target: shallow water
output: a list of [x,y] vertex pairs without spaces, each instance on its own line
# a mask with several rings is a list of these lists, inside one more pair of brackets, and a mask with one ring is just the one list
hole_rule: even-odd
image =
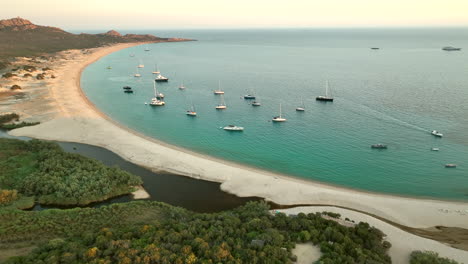
[[[129,48],[109,55],[89,66],[82,75],[82,86],[88,97],[105,113],[119,122],[149,136],[202,153],[251,166],[312,180],[363,190],[405,195],[464,200],[468,199],[468,99],[468,29],[317,30],[221,30],[153,32],[157,35],[196,38],[196,42],[152,44],[146,53],[142,46]],[[158,108],[145,105],[152,97],[153,72],[156,62],[164,75],[170,78],[169,83],[158,84],[158,89],[166,95],[166,106]],[[225,98],[228,109],[219,112],[213,109],[220,99],[211,92],[218,87],[218,79],[226,93]],[[332,103],[315,102],[315,96],[325,93],[326,79],[336,100]],[[263,106],[253,107],[240,97],[249,90],[255,92]],[[271,123],[271,117],[278,114],[280,101],[287,122],[279,124]],[[219,128],[230,124],[245,126],[243,133],[230,133]],[[189,118],[185,113],[192,101],[198,113],[197,118]],[[465,48],[460,52],[443,52],[440,47],[450,45]],[[377,143],[388,144],[388,150],[372,150],[369,145]],[[145,65],[139,78],[132,77],[140,61]],[[294,111],[303,97],[306,111],[302,113]],[[434,128],[445,134],[442,139],[433,137],[430,133]],[[135,94],[124,94],[122,89],[126,85],[133,86]],[[459,164],[456,169],[444,169],[446,162]],[[181,82],[188,88],[183,91],[177,89]],[[440,148],[439,152],[429,151],[432,147]],[[376,45],[381,50],[369,50]]]

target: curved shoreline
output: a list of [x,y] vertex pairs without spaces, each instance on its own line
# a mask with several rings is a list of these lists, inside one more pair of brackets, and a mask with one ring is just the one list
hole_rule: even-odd
[[[392,222],[410,227],[425,228],[439,225],[453,227],[468,228],[468,203],[405,197],[347,189],[261,170],[208,156],[165,143],[132,130],[113,120],[100,111],[86,96],[80,87],[81,73],[88,65],[113,52],[145,43],[129,43],[94,49],[91,54],[85,54],[81,51],[74,51],[78,54],[61,66],[57,75],[57,79],[47,85],[56,112],[54,117],[36,126],[13,130],[9,133],[18,136],[26,136],[43,139],[83,143],[99,146],[112,151],[128,161],[155,171],[168,171],[198,179],[220,182],[222,190],[241,197],[250,196],[262,197],[277,204],[287,205],[308,204],[328,204],[333,206],[349,208],[382,218]],[[455,256],[459,259],[468,259],[468,252],[454,249],[448,246],[429,239],[420,238],[417,247],[423,250],[427,248],[437,251],[441,256],[450,257]],[[366,218],[364,213],[355,213],[362,216],[354,220],[363,219],[370,224],[378,227],[383,221],[374,217]],[[403,231],[389,234],[394,241],[406,241],[409,233]]]
[[[11,134],[40,138],[91,144],[103,147],[115,152],[129,161],[156,171],[161,170],[222,183],[221,190],[240,196],[258,196],[279,204],[289,205],[294,204],[331,204],[368,212],[404,225],[416,227],[428,227],[438,225],[455,226],[468,228],[468,216],[456,215],[447,220],[447,214],[440,211],[440,209],[454,211],[468,209],[468,203],[436,200],[423,198],[404,197],[344,188],[280,174],[246,166],[208,156],[165,143],[142,134],[120,124],[100,111],[88,99],[80,87],[81,73],[88,65],[113,52],[144,43],[127,43],[96,49],[82,61],[75,62],[62,69],[63,79],[72,80],[72,84],[49,88],[61,115],[37,126],[13,130]],[[66,98],[75,98],[73,104],[66,103]],[[83,102],[77,102],[79,97]]]

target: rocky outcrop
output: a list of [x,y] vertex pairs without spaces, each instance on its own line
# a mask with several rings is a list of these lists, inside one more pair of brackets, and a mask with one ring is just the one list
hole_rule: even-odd
[[0,29],[9,29],[13,31],[27,30],[34,29],[38,28],[38,26],[33,24],[31,21],[18,17],[16,18],[0,20]]
[[114,30],[111,30],[103,34],[105,35],[117,37],[121,37],[122,35],[118,32]]

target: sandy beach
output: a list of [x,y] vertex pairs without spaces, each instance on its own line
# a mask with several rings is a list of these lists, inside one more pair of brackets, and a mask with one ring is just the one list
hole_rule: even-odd
[[[40,95],[17,99],[9,99],[10,104],[1,104],[0,112],[8,110],[16,112],[30,121],[41,121],[40,125],[13,130],[9,133],[16,136],[27,136],[42,139],[85,143],[106,148],[134,163],[158,171],[165,171],[221,183],[222,190],[240,196],[258,196],[282,205],[306,204],[313,205],[326,205],[350,208],[357,211],[340,211],[343,216],[354,216],[356,220],[367,221],[378,228],[385,227],[384,233],[393,232],[389,237],[396,250],[400,249],[399,260],[408,259],[408,249],[433,250],[446,257],[453,257],[460,261],[468,258],[468,252],[451,248],[441,243],[410,234],[369,215],[373,215],[402,225],[418,228],[427,228],[437,226],[468,228],[468,203],[409,198],[357,191],[304,180],[255,169],[206,156],[173,146],[142,135],[117,123],[101,113],[86,97],[80,87],[80,78],[82,70],[89,64],[110,53],[138,44],[129,43],[93,49],[87,51],[73,50],[63,55],[64,59],[53,63],[54,79],[48,79],[33,89],[40,89]],[[325,210],[320,207],[311,207],[303,210]],[[326,211],[340,210],[330,206]],[[416,240],[409,240],[407,236],[414,236]],[[411,242],[412,247],[404,245]],[[28,93],[26,88],[23,93]],[[368,215],[356,212],[364,212]]]

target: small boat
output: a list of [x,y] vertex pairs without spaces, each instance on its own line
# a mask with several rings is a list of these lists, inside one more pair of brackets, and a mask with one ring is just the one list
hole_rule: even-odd
[[215,108],[218,110],[223,110],[227,108],[226,104],[225,103],[223,94],[221,94],[220,98],[220,102]]
[[232,131],[243,131],[244,129],[244,127],[241,127],[233,125],[229,125],[222,128],[225,130]]
[[443,47],[442,50],[447,51],[460,51],[461,49],[462,48],[458,48],[450,46],[445,46],[447,47]]
[[133,93],[134,92],[131,88],[129,89],[124,89],[124,93]]
[[371,50],[379,50],[381,48],[377,47],[371,47]]
[[445,164],[445,168],[455,168],[458,166],[455,164]]
[[433,135],[437,137],[443,137],[443,134],[435,130],[434,130],[430,133]]
[[155,79],[156,82],[168,82],[168,78],[163,76],[160,74],[158,74],[158,75]]
[[333,97],[329,95],[329,83],[327,79],[326,84],[326,92],[325,96],[317,96],[316,99],[318,101],[333,102]]
[[147,46],[149,45],[146,45],[144,51],[150,51],[149,47]]
[[124,86],[123,89],[126,90],[130,90],[133,89],[129,86]]
[[155,70],[151,73],[154,74],[160,74],[160,72],[158,68],[157,63],[155,66]]
[[140,64],[136,67],[140,68],[144,68],[144,66],[141,61],[140,59]]
[[180,90],[185,90],[186,88],[183,83],[183,81],[180,86],[177,88]]
[[301,98],[301,104],[300,106],[296,108],[296,111],[300,112],[304,112],[305,111],[305,107],[302,97]]
[[133,54],[128,55],[131,57],[132,57],[136,56]]
[[441,149],[434,147],[430,149],[432,150],[430,151],[438,151]]
[[186,115],[191,116],[197,116],[197,112],[196,112],[192,101],[191,107],[190,109],[186,111]]
[[250,104],[253,106],[261,106],[261,103],[256,101],[254,101]]
[[378,143],[380,144],[375,144],[371,145],[371,148],[376,149],[387,149],[387,145],[383,144]]
[[137,71],[134,75],[134,77],[141,77],[141,73],[140,75],[139,71],[137,67]]
[[280,102],[279,112],[279,116],[277,116],[273,117],[272,121],[275,122],[284,122],[288,119],[282,117],[282,109],[281,104]]
[[164,106],[165,104],[166,103],[162,100],[161,100],[164,96],[161,99],[160,95],[162,95],[157,91],[156,84],[157,83],[153,82],[154,96],[151,101],[150,104],[152,106]]
[[107,69],[112,69],[112,67],[110,66],[108,66]]
[[245,95],[242,97],[247,100],[253,99],[253,100],[257,98],[253,95],[249,94]]
[[216,95],[220,95],[224,94],[224,91],[221,90],[220,85],[220,80],[218,83],[218,89],[216,90],[214,90],[214,94]]

